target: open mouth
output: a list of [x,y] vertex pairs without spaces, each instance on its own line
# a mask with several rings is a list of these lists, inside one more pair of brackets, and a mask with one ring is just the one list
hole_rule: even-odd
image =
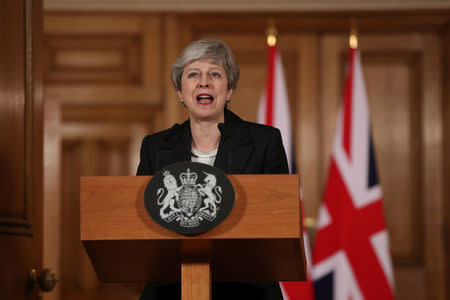
[[213,103],[214,99],[210,94],[199,94],[197,97],[197,103],[203,105],[207,105]]

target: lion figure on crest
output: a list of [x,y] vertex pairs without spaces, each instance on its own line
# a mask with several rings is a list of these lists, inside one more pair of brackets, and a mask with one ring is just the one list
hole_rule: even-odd
[[[161,201],[161,199],[164,194],[164,188],[159,188],[157,192],[158,197],[157,201],[158,205],[163,205],[160,210],[160,214],[161,218],[165,219],[167,217],[171,214],[181,210],[174,206],[175,202],[179,197],[178,191],[182,188],[177,186],[177,182],[174,176],[169,173],[169,171],[165,171],[163,174],[164,176],[163,183],[167,190],[167,194],[165,196]],[[165,211],[170,206],[170,211],[166,214]]]

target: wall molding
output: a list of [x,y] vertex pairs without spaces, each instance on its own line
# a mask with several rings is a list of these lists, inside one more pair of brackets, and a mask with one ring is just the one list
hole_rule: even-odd
[[189,1],[179,0],[44,0],[44,10],[49,11],[136,11],[143,12],[147,11],[156,12],[206,12],[204,11],[221,12],[227,11],[234,12],[272,12],[295,11],[299,12],[304,11],[352,11],[367,10],[371,11],[394,10],[446,9],[450,8],[450,1],[446,0],[348,0],[341,1],[329,0],[232,0],[225,1],[221,0],[193,0]]

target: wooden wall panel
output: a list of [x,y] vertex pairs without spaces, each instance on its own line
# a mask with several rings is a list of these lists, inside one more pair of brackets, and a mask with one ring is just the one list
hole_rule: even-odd
[[414,162],[420,161],[420,125],[418,116],[421,87],[419,79],[420,56],[412,54],[407,53],[385,54],[372,53],[363,54],[364,73],[369,82],[367,88],[369,99],[373,138],[376,144],[376,155],[381,184],[383,191],[385,212],[390,236],[392,254],[397,264],[423,264],[423,250],[424,246],[423,225],[424,218],[421,200],[419,196],[421,191],[420,173],[421,167]]
[[[61,214],[61,206],[62,206],[60,185],[61,175],[62,149],[60,128],[61,126],[61,112],[59,102],[51,98],[47,98],[44,104],[45,117],[44,132],[44,141],[45,149],[43,158],[44,172],[44,205],[43,235],[44,239],[43,244],[44,248],[43,265],[47,268],[51,268],[54,272],[59,277],[61,273],[61,249],[62,245],[61,240],[61,230],[60,226],[63,221]],[[60,291],[61,285],[58,283],[50,294],[46,295],[46,300],[55,300],[60,299]]]
[[161,113],[161,108],[149,105],[129,104],[117,104],[113,103],[108,105],[102,104],[80,104],[76,105],[68,104],[62,106],[62,119],[64,123],[83,122],[96,124],[104,122],[109,123],[117,123],[117,122],[126,124],[131,123],[154,124],[155,122],[154,118],[159,119],[158,113]]
[[384,55],[384,58],[368,55],[363,59],[366,75],[370,82],[368,89],[372,120],[372,130],[375,143],[380,180],[383,191],[384,207],[389,234],[396,278],[396,291],[399,298],[413,297],[425,298],[425,285],[423,280],[426,276],[424,256],[424,223],[423,200],[420,195],[424,184],[420,181],[421,166],[415,163],[421,160],[420,151],[420,134],[419,105],[421,86],[419,79],[420,73],[420,56],[406,53]]
[[61,219],[63,220],[61,224],[61,272],[59,276],[60,280],[61,289],[65,290],[75,288],[77,284],[76,280],[79,273],[80,253],[81,247],[76,238],[79,233],[79,229],[75,218],[79,217],[79,210],[76,204],[76,198],[79,193],[79,185],[76,179],[77,175],[81,173],[80,168],[80,146],[76,143],[64,143],[62,147],[61,184],[61,194],[62,198],[61,209]]
[[50,13],[46,15],[44,26],[46,46],[45,50],[47,93],[59,98],[64,103],[78,104],[83,103],[95,103],[136,104],[159,105],[162,92],[161,83],[161,17],[154,15],[147,16],[135,15],[128,15],[123,17],[113,14],[97,14],[75,15],[67,13]]
[[[450,28],[447,28],[444,38],[444,48],[443,46],[445,62],[444,67],[444,77],[443,81],[445,86],[443,99],[444,135],[444,155],[444,165],[444,171],[443,178],[445,179],[450,178],[450,156],[446,153],[450,153],[450,75]],[[445,248],[446,253],[450,253],[450,201],[445,201],[445,220],[446,222],[444,232],[444,239],[446,243]],[[447,254],[445,258],[446,262],[446,280],[447,278],[446,286],[450,286],[450,258]],[[450,185],[444,183],[444,199],[450,199]],[[450,291],[447,290],[447,299],[450,299]]]
[[421,110],[421,127],[423,154],[422,166],[423,174],[423,197],[425,218],[424,222],[425,246],[425,263],[427,296],[431,299],[442,299],[446,298],[445,275],[445,255],[449,254],[445,251],[444,232],[445,220],[443,191],[445,182],[443,176],[443,155],[443,126],[442,103],[443,88],[442,81],[442,59],[441,46],[437,34],[429,33],[424,36],[423,69],[423,84]]
[[83,139],[67,139],[63,144],[62,185],[62,197],[64,201],[62,205],[62,217],[63,221],[61,231],[62,241],[61,278],[60,282],[62,291],[61,295],[62,299],[137,299],[141,288],[139,285],[101,284],[98,279],[87,255],[79,241],[79,180],[80,176],[96,174],[101,175],[128,175],[128,140],[124,138],[108,138],[102,137],[101,140],[87,137]]
[[164,18],[164,27],[163,31],[165,51],[164,62],[163,66],[164,70],[161,71],[165,79],[162,83],[164,87],[164,110],[163,127],[167,128],[171,126],[175,123],[179,123],[186,119],[186,115],[184,107],[181,104],[170,80],[170,72],[172,64],[191,38],[191,34],[188,27],[181,25],[178,17],[172,14],[170,14]]
[[50,84],[93,84],[106,83],[115,84],[119,83],[124,84],[141,84],[142,80],[141,65],[142,56],[140,52],[142,48],[141,36],[137,34],[131,34],[120,36],[110,36],[106,37],[103,35],[95,36],[91,35],[79,36],[81,35],[68,36],[46,35],[46,76],[45,80]]
[[[141,288],[136,289],[136,285],[129,286],[100,284],[79,241],[79,176],[88,174],[107,175],[134,175],[139,161],[139,151],[142,137],[150,132],[162,129],[163,118],[161,94],[164,89],[161,72],[161,33],[161,18],[157,16],[98,14],[75,15],[64,13],[47,15],[45,21],[45,77],[46,83],[45,98],[56,102],[59,111],[48,109],[47,119],[50,123],[58,114],[60,122],[59,131],[55,133],[51,127],[46,128],[47,133],[60,141],[61,150],[61,180],[47,190],[62,189],[61,200],[54,208],[60,207],[59,217],[62,225],[58,232],[48,230],[60,244],[53,249],[47,248],[54,244],[48,242],[46,249],[47,258],[57,250],[61,258],[55,269],[60,271],[60,294],[53,296],[46,296],[46,299],[78,299],[91,297],[97,299],[136,299]],[[58,170],[50,168],[48,177],[57,176]],[[48,140],[47,147],[53,147],[52,142]],[[51,205],[53,199],[49,198],[47,204]]]

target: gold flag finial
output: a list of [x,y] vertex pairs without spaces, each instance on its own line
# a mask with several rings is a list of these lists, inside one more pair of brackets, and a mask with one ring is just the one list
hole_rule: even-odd
[[276,44],[277,30],[273,18],[270,18],[269,20],[267,30],[266,28],[267,44],[270,46],[275,46]]
[[350,48],[355,49],[357,49],[358,45],[357,30],[356,22],[354,18],[352,18],[351,21],[351,30],[350,34],[349,43]]

